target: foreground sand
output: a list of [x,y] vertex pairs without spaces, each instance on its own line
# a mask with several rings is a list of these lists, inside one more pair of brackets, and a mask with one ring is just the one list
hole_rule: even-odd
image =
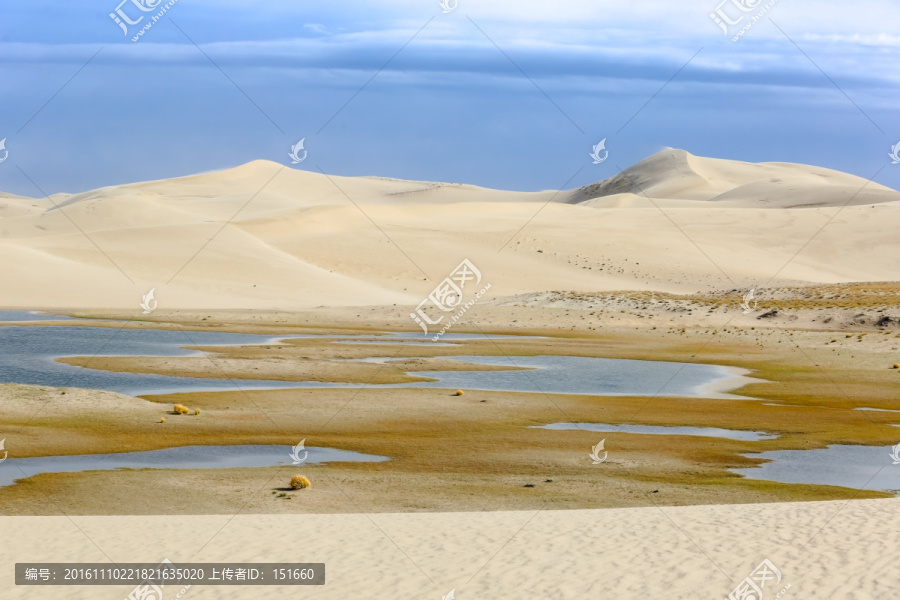
[[[405,514],[152,516],[142,517],[0,517],[0,559],[4,565],[0,594],[4,599],[123,599],[133,586],[15,588],[11,563],[25,561],[139,562],[167,558],[173,561],[305,561],[326,563],[326,586],[292,590],[282,587],[193,587],[184,598],[251,599],[295,597],[323,599],[380,598],[440,598],[453,589],[458,600],[482,598],[614,598],[621,600],[723,598],[766,557],[784,574],[780,586],[766,586],[767,600],[790,584],[782,599],[868,600],[890,598],[900,586],[897,532],[900,528],[900,499],[831,502],[560,511]],[[166,599],[175,597],[177,590],[167,590]]]

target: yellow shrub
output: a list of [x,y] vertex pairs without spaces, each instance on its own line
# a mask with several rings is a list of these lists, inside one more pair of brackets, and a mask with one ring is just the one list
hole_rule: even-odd
[[189,409],[185,406],[181,404],[175,404],[173,408],[173,411],[178,414],[187,414],[189,413]]
[[465,393],[461,390],[455,390],[457,391],[453,394],[456,396],[461,396]]
[[294,489],[302,489],[310,487],[310,482],[305,476],[301,475],[296,475],[291,478],[290,483],[290,487]]

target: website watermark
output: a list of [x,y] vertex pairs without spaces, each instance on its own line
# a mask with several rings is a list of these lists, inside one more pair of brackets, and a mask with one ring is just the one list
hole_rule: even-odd
[[[193,585],[244,586],[325,585],[325,563],[182,563],[177,566],[167,559],[160,563],[15,563],[15,586],[118,586],[126,583],[136,585],[125,600],[169,600],[182,598]],[[165,592],[182,588],[175,595]]]
[[[900,164],[900,141],[896,145],[892,146],[889,156],[892,160],[892,164],[895,165]],[[2,141],[0,141],[0,149],[2,149]]]
[[[600,164],[607,160],[609,153],[605,146],[607,139],[606,137],[597,144],[592,146],[592,151],[589,155],[593,160],[593,164]],[[600,152],[603,152],[602,156],[601,156]]]
[[143,309],[143,314],[149,314],[156,310],[158,303],[155,297],[155,287],[146,294],[142,296],[142,301],[139,306]]
[[743,295],[741,304],[740,305],[744,314],[749,314],[756,311],[758,306],[758,302],[755,298],[755,288],[752,288],[747,294]]
[[[491,288],[491,284],[487,284],[476,293],[469,295],[469,299],[463,302],[466,295],[466,284],[471,282],[475,283],[469,289],[480,284],[482,280],[482,274],[470,260],[464,259],[417,307],[415,312],[410,313],[410,317],[421,327],[427,337],[429,333],[429,326],[441,326],[441,330],[432,337],[432,341],[438,341],[443,334],[459,321],[466,312]],[[447,313],[456,312],[452,315],[446,315],[437,316],[435,310]],[[436,319],[429,316],[428,311],[435,315]]]
[[726,37],[731,35],[731,42],[737,42],[757,23],[762,19],[765,15],[779,0],[767,0],[764,4],[763,0],[722,0],[710,15],[711,20],[722,29]]
[[305,438],[292,448],[292,453],[288,456],[290,456],[292,460],[292,464],[297,465],[303,464],[306,460],[308,456],[308,452],[305,448],[304,444],[305,442]]
[[[136,42],[156,23],[162,18],[165,13],[179,0],[170,0],[162,5],[163,0],[123,0],[109,15],[116,25],[120,27],[126,37],[132,34],[131,41]],[[156,14],[148,14],[154,12]]]
[[[164,559],[156,570],[153,571],[147,581],[137,585],[127,597],[125,600],[163,600],[163,596],[165,584],[161,582],[166,578],[165,575],[174,569],[174,564],[168,559]],[[181,589],[175,596],[176,599],[181,599],[192,586],[188,584]],[[159,580],[158,585],[155,580]]]
[[[292,164],[298,164],[302,162],[306,159],[308,152],[304,147],[305,137],[301,139],[296,144],[291,146],[291,150],[289,154]],[[299,153],[302,151],[302,154]]]
[[783,577],[781,572],[769,559],[764,559],[754,570],[751,574],[738,584],[724,600],[764,600],[764,598],[772,598],[776,600],[782,599],[791,587],[789,582],[777,592],[763,596],[767,583],[770,590],[780,585]]
[[[589,455],[592,460],[593,465],[600,464],[606,460],[608,456],[608,451],[605,451],[604,444],[605,446],[605,438],[596,445],[592,447],[592,451]],[[604,453],[602,457],[600,457],[599,452],[603,451]]]

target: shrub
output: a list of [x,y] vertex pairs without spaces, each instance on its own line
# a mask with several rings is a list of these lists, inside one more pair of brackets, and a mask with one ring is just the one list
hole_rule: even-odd
[[291,478],[290,483],[290,487],[293,489],[302,489],[310,487],[310,482],[305,476],[301,475],[296,475]]
[[900,369],[900,363],[894,363],[892,366],[893,369]]
[[465,393],[461,390],[456,390],[454,394],[456,396],[461,396]]
[[161,423],[165,423],[166,421],[165,417],[161,417],[159,421],[157,422]]
[[178,414],[187,414],[189,413],[189,409],[185,406],[181,404],[175,404],[172,411]]
[[195,415],[199,415],[201,411],[200,410],[199,408],[195,408],[193,414]]

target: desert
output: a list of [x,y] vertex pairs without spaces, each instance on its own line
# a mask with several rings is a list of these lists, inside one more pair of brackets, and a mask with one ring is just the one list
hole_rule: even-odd
[[881,0],[860,3],[739,0],[628,3],[437,0],[328,3],[148,0],[72,4],[8,0],[0,12],[0,598],[22,600],[363,599],[567,599],[881,600],[900,590],[900,176],[900,120],[896,101],[900,6]]
[[[666,149],[607,181],[578,190],[525,194],[456,186],[365,178],[340,182],[360,204],[345,206],[327,179],[260,162],[219,173],[55,198],[47,210],[39,199],[6,198],[3,246],[5,276],[20,283],[6,302],[2,334],[15,331],[20,345],[3,364],[20,365],[43,332],[56,332],[56,371],[24,372],[1,386],[6,447],[16,454],[0,468],[23,470],[0,493],[10,533],[42,525],[32,515],[52,516],[68,529],[101,517],[137,533],[164,513],[176,521],[195,514],[198,532],[214,515],[279,520],[340,532],[354,517],[377,528],[389,522],[404,540],[425,523],[442,544],[461,544],[456,523],[496,513],[498,522],[553,522],[563,529],[612,515],[633,530],[654,529],[663,517],[677,539],[680,518],[704,520],[731,509],[743,521],[765,512],[771,530],[791,530],[797,544],[807,531],[790,520],[797,510],[822,515],[820,543],[859,544],[841,529],[866,501],[891,515],[899,488],[889,450],[897,439],[900,329],[893,234],[899,194],[848,176],[795,165],[738,165]],[[492,287],[438,343],[425,336],[410,315],[440,274],[465,257]],[[824,471],[802,481],[749,476],[779,453],[827,451],[870,446],[878,458],[841,479]],[[272,448],[275,457],[249,466],[227,456],[197,465],[176,457],[140,462],[172,449]],[[338,448],[360,456],[292,467],[289,450],[302,440],[310,451]],[[625,588],[656,595],[656,583],[612,579],[571,593]],[[466,588],[509,597],[523,581],[502,579]],[[218,233],[184,266],[197,226]],[[779,176],[800,188],[798,204],[768,202],[781,194]],[[76,467],[27,466],[22,460],[74,456]],[[856,516],[853,536],[876,535],[880,519]],[[124,462],[77,467],[77,457],[122,457]],[[545,557],[504,554],[525,569],[536,568]],[[141,311],[142,288],[155,289],[155,310]],[[89,213],[92,230],[73,234],[70,223]],[[236,200],[267,180],[271,183],[243,208]],[[588,455],[601,438],[609,458],[597,463]],[[298,472],[309,478],[308,490],[287,485]],[[864,283],[841,278],[865,264]],[[818,592],[840,584],[819,576],[813,580]],[[350,587],[327,588],[322,597],[341,597]],[[48,284],[68,292],[54,305]],[[273,292],[285,306],[262,308]],[[386,567],[363,559],[372,576]],[[520,232],[510,224],[534,216]],[[822,257],[840,239],[841,253]],[[90,235],[104,250],[88,249]],[[202,198],[226,197],[214,206]],[[189,560],[172,550],[170,560]]]

